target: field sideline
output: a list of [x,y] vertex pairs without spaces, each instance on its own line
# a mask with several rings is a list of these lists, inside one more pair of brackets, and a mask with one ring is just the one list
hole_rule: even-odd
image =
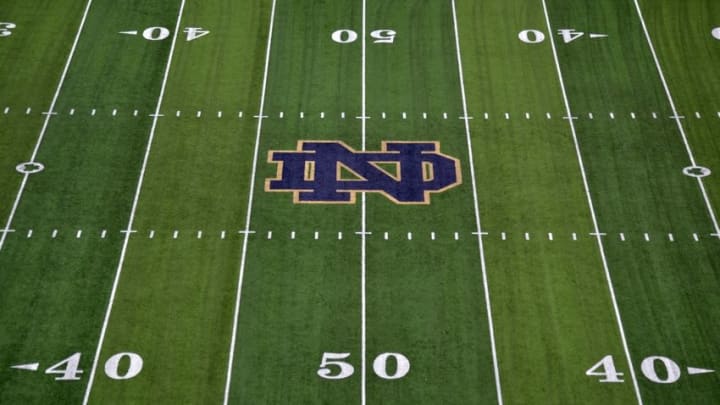
[[42,0],[31,3],[0,0],[0,265],[0,404],[302,403],[417,404],[707,404],[719,401],[720,335],[720,187],[714,170],[720,170],[720,75],[720,4],[710,1],[607,0],[602,2],[549,0],[429,1],[174,0],[170,1]]

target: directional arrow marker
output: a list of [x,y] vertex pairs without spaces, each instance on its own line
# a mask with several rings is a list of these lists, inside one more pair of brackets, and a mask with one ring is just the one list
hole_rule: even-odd
[[711,373],[715,372],[715,370],[707,369],[700,368],[688,367],[688,374],[692,375],[703,374]]
[[137,35],[138,33],[138,31],[123,31],[118,33],[120,34],[133,35]]
[[31,363],[29,364],[16,365],[10,367],[13,369],[16,369],[33,371],[37,371],[39,366],[39,363]]
[[590,33],[589,35],[591,39],[604,38],[608,37],[608,35],[606,34],[600,34]]

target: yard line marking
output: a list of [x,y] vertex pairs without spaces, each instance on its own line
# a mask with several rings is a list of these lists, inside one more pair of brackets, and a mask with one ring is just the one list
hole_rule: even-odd
[[[491,347],[498,405],[503,405],[501,385],[498,363],[490,298],[484,251],[484,244],[482,236],[477,237],[478,243],[478,247],[481,265],[483,284]],[[468,152],[468,161],[470,169],[472,186],[475,220],[477,232],[482,232],[479,207],[477,195],[477,188],[470,127],[470,123],[468,119],[464,120],[466,137]],[[463,109],[463,115],[468,118],[468,111],[462,63],[457,15],[455,0],[451,0],[458,70]]]
[[[638,1],[634,0],[637,12],[649,47],[658,73],[660,78],[672,111],[676,124],[681,136],[690,161],[692,166],[697,166],[693,153],[686,135],[685,130],[678,112],[656,52]],[[713,208],[701,177],[696,177],[697,181],[705,202],[707,210],[713,224],[716,233],[720,233],[720,226],[718,223],[715,212]]]
[[[361,237],[361,327],[361,405],[366,405],[366,379],[367,367],[366,363],[367,351],[366,336],[367,338],[367,324],[366,320],[367,306],[366,286],[367,264],[367,237],[365,233],[367,230],[367,209],[366,192],[361,192],[361,229],[363,233]],[[367,26],[367,0],[362,0],[362,7],[361,74],[361,116],[367,116],[366,107],[367,101],[366,86],[367,74],[366,76]],[[361,120],[361,143],[362,151],[366,151],[366,140],[367,120]],[[403,120],[407,114],[403,111]]]
[[58,113],[53,111],[45,111],[47,112],[43,112],[40,114],[45,115],[58,115]]
[[[257,170],[260,142],[265,104],[271,48],[272,43],[274,23],[276,4],[276,0],[273,0],[272,4],[266,49],[262,88],[259,107],[259,117],[257,123],[257,127],[255,143],[253,155],[253,163],[249,189],[245,227],[245,231],[249,231],[253,204],[253,199],[255,187],[255,178]],[[234,359],[235,348],[237,339],[238,321],[240,307],[242,294],[242,289],[246,262],[249,232],[243,234],[243,244],[241,256],[233,319],[232,334],[229,352],[223,403],[224,405],[228,405],[232,376],[232,370]]]
[[[616,297],[606,256],[603,242],[600,232],[593,202],[588,183],[574,121],[570,120],[568,122],[570,127],[586,196],[593,223],[597,244],[599,249],[606,278],[622,342],[638,403],[638,405],[643,405],[643,403],[633,364],[628,346]],[[572,112],[566,90],[562,71],[559,60],[554,37],[553,35],[549,35],[553,57],[558,77],[564,103],[568,116],[572,115]],[[553,32],[547,7],[546,0],[541,0],[547,26],[548,32]]]
[[[77,32],[57,87],[54,94],[48,111],[55,111],[55,106],[59,97],[76,50],[79,39],[84,28],[87,17],[93,0],[88,0]],[[4,228],[6,231],[11,229],[12,222],[26,186],[30,173],[24,173],[19,189]],[[52,115],[46,115],[44,121],[29,162],[34,163],[41,144],[43,140],[49,124]],[[0,250],[1,252],[7,236],[8,232],[3,232],[0,236]],[[5,114],[9,113],[9,107],[5,107]]]
[[[153,120],[142,164],[127,226],[122,248],[119,259],[116,273],[98,342],[83,401],[83,405],[88,403],[94,380],[112,309],[120,279],[129,242],[134,221],[141,190],[158,121],[158,117],[154,117]],[[181,0],[173,37],[157,102],[155,112],[159,115],[163,100],[171,66],[185,4],[185,0]]]

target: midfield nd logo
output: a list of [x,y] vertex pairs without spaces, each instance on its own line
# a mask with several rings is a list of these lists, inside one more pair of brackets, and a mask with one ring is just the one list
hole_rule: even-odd
[[357,192],[379,192],[397,204],[430,204],[430,193],[439,193],[461,184],[461,174],[459,160],[441,153],[439,142],[382,142],[381,151],[357,151],[339,141],[299,141],[296,151],[270,151],[268,161],[278,164],[277,178],[266,179],[265,190],[275,192],[292,192],[296,203],[354,204]]

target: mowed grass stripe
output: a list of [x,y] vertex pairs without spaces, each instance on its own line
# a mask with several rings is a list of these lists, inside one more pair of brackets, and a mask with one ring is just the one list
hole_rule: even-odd
[[[632,385],[600,384],[584,375],[585,371],[607,353],[613,353],[624,364],[624,352],[597,244],[589,235],[594,229],[572,138],[565,121],[557,118],[565,115],[550,42],[530,46],[517,39],[521,30],[546,28],[542,3],[529,4],[520,2],[459,2],[459,23],[470,110],[476,110],[472,126],[480,208],[483,213],[483,228],[495,236],[484,239],[504,398],[507,403],[570,403],[578,401],[594,403],[634,403]],[[501,112],[509,106],[520,112],[529,112],[534,119],[503,119],[496,112],[490,120],[479,115],[482,111]],[[545,235],[549,232],[564,236],[551,241]],[[569,236],[573,232],[582,236],[575,242]],[[533,236],[529,241],[517,236],[525,233]],[[556,119],[544,119],[547,111]],[[512,238],[497,237],[504,232]]]
[[[382,141],[412,141],[439,142],[440,152],[461,160],[462,184],[444,192],[431,195],[427,205],[399,205],[376,193],[369,194],[367,202],[369,239],[367,253],[367,281],[368,403],[502,403],[497,392],[482,273],[483,269],[477,239],[472,186],[464,121],[458,119],[463,113],[462,95],[459,77],[451,2],[387,2],[369,1],[368,30],[391,29],[398,33],[393,44],[368,44],[367,66],[368,76],[368,107],[370,111],[392,111],[399,107],[412,116],[421,117],[423,112],[450,111],[453,119],[403,120],[398,117],[383,119],[376,114],[368,121],[368,150],[378,150]],[[407,376],[396,380],[383,379],[374,372],[373,359],[386,352],[400,353],[408,358],[411,366]],[[456,241],[453,232],[461,232],[462,238]]]
[[[22,177],[15,169],[18,164],[27,160],[31,154],[45,117],[39,114],[48,108],[70,49],[80,21],[85,3],[77,2],[70,4],[60,1],[46,1],[43,5],[48,12],[37,15],[38,4],[22,3],[6,1],[0,7],[3,11],[3,21],[8,21],[16,26],[0,42],[0,58],[4,61],[0,66],[0,150],[4,150],[0,157],[0,207],[0,217],[4,223],[8,217]],[[25,112],[28,107],[33,108],[32,116],[26,116]],[[60,42],[65,46],[56,46]]]
[[259,99],[271,2],[214,1],[186,5],[184,22],[199,21],[211,33],[190,43],[182,39],[178,43],[162,109],[167,118],[160,119],[136,215],[135,228],[156,231],[151,240],[147,231],[134,235],[129,242],[126,259],[100,363],[118,351],[133,350],[144,357],[146,368],[137,378],[119,385],[106,378],[97,380],[92,401],[155,402],[222,402],[223,395],[242,236],[237,231],[243,229],[257,120],[231,116],[225,119],[199,120],[193,116],[169,117],[176,110],[200,109],[212,105],[219,107],[255,105]]
[[[48,367],[76,352],[81,353],[81,369],[87,369],[102,319],[101,308],[106,300],[112,276],[104,270],[114,268],[119,254],[121,224],[127,217],[144,145],[150,125],[147,118],[127,117],[101,120],[88,116],[53,117],[37,157],[47,168],[29,181],[15,219],[17,228],[35,230],[35,236],[29,239],[24,235],[11,234],[0,258],[3,291],[2,298],[2,365],[38,360],[42,367]],[[142,108],[146,100],[157,96],[160,77],[153,75],[156,62],[167,58],[167,46],[135,38],[139,45],[132,53],[125,50],[126,40],[116,33],[134,24],[166,24],[171,11],[164,5],[150,5],[130,2],[121,4],[95,3],[89,13],[83,37],[80,41],[56,108],[62,110],[83,102],[100,105],[122,99]],[[2,402],[25,403],[54,401],[79,403],[83,392],[79,384],[55,381],[51,375],[21,373],[3,368]],[[76,238],[73,232],[61,232],[54,238],[49,236],[52,229],[84,229],[85,238]],[[98,235],[103,228],[108,230],[106,238],[89,238],[91,234]]]
[[[670,90],[675,100],[679,113],[689,118],[682,121],[699,165],[709,168],[714,171],[720,166],[720,158],[717,152],[720,148],[720,144],[714,134],[720,124],[720,116],[717,115],[720,110],[720,79],[713,73],[720,60],[720,40],[712,35],[714,29],[720,25],[716,16],[720,14],[719,3],[707,0],[694,0],[679,4],[666,4],[640,3],[647,23],[649,34],[653,41]],[[704,178],[711,203],[717,212],[717,205],[720,200],[720,184],[715,175]],[[701,119],[697,119],[695,112],[700,112]],[[684,25],[683,21],[693,21]]]
[[[690,376],[686,369],[697,364],[717,364],[718,352],[708,337],[717,335],[716,323],[699,320],[715,319],[718,305],[717,294],[708,294],[707,288],[717,288],[717,243],[696,244],[691,240],[681,243],[667,241],[651,245],[626,245],[616,240],[608,240],[606,247],[610,268],[615,270],[613,276],[633,358],[640,362],[651,356],[665,356],[680,366],[681,374],[676,383],[658,384],[651,381],[647,371],[637,370],[644,399],[649,403],[705,403],[716,395],[716,379],[711,376]],[[688,163],[688,156],[670,108],[666,107],[663,120],[649,121],[639,120],[576,122],[587,165],[591,189],[597,206],[602,231],[654,229],[664,232],[700,232],[713,229],[702,194],[695,179],[683,175],[682,170]],[[570,98],[576,111],[598,109],[636,110],[641,106],[668,106],[668,101],[633,2],[617,1],[591,4],[586,7],[569,7],[550,0],[550,11],[556,26],[572,26],[578,21],[603,21],[608,40],[579,42],[558,47]],[[636,56],[632,61],[622,57],[629,52]]]
[[[258,232],[250,237],[239,318],[238,333],[230,402],[302,403],[307,402],[352,403],[361,401],[360,285],[360,238],[356,233],[361,229],[359,199],[356,205],[293,204],[292,193],[268,192],[257,190],[250,227]],[[260,160],[256,176],[257,182],[276,177],[278,165],[267,162],[268,150],[296,150],[298,140],[342,140],[357,150],[361,149],[361,123],[355,117],[361,113],[361,43],[339,44],[332,41],[331,33],[341,27],[361,31],[361,1],[302,4],[284,1],[277,2],[266,102],[267,113],[285,111],[289,119],[264,121],[260,145]],[[348,361],[355,369],[351,377],[334,381],[324,379],[317,375],[324,352],[350,353]],[[301,111],[309,117],[325,112],[327,117],[338,117],[345,111],[346,119],[311,120],[299,117]]]

